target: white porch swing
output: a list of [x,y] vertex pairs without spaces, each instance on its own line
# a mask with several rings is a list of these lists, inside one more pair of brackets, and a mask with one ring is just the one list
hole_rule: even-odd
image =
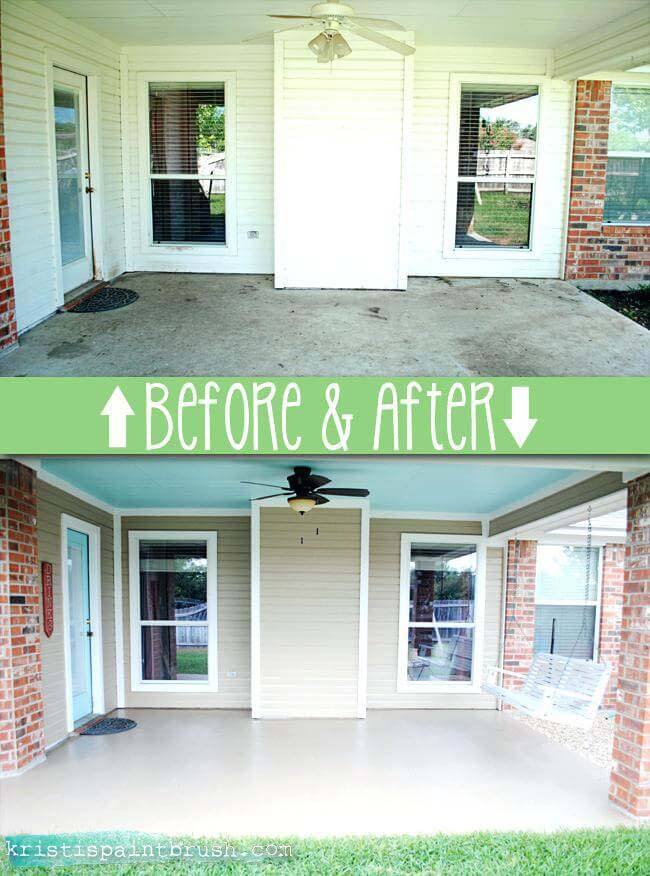
[[[572,726],[589,731],[596,717],[607,687],[611,667],[607,664],[573,657],[579,641],[586,629],[587,605],[583,609],[582,625],[568,657],[550,653],[538,653],[534,658],[527,676],[497,667],[489,667],[482,688],[484,692],[492,694],[518,711],[535,718]],[[589,597],[592,537],[591,506],[588,514],[585,596],[585,603]],[[518,587],[519,541],[515,536],[514,547],[515,599]],[[504,675],[523,680],[521,687],[512,689],[503,686]]]

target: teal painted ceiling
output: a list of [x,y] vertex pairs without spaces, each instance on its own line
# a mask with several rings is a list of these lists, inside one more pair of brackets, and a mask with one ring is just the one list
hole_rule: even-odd
[[42,469],[97,498],[118,508],[214,508],[248,510],[250,499],[272,493],[273,489],[243,485],[242,479],[283,485],[294,464],[311,465],[314,471],[330,478],[334,487],[364,487],[370,490],[371,507],[376,510],[488,514],[513,502],[519,502],[540,491],[559,486],[580,472],[565,468],[554,468],[550,459],[548,467],[488,463],[477,461],[443,461],[439,459],[345,458],[297,459],[224,457],[218,458],[43,458]]

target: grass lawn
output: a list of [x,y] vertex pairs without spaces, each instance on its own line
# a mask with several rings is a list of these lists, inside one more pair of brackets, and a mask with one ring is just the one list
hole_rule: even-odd
[[650,284],[644,284],[637,287],[623,291],[590,290],[584,289],[588,294],[640,324],[650,330]]
[[524,193],[507,193],[495,191],[481,192],[482,203],[475,202],[473,225],[473,231],[480,235],[501,245],[520,246],[528,246],[530,201],[529,195]]
[[210,201],[210,211],[211,215],[225,215],[225,193],[212,194]]
[[179,648],[176,655],[177,667],[178,674],[189,674],[208,675],[208,660],[207,649]]
[[[442,876],[584,876],[646,876],[650,871],[650,829],[639,828],[540,834],[474,834],[455,836],[332,839],[326,840],[275,840],[276,845],[290,846],[291,856],[269,857],[253,862],[239,862],[223,859],[211,864],[205,859],[124,865],[106,864],[97,869],[97,865],[79,865],[62,869],[73,874],[100,873],[104,876],[117,876],[123,874],[298,874],[305,876],[413,876],[420,873]],[[239,852],[253,847],[256,842],[265,847],[269,840],[240,840],[229,840],[229,847]],[[223,848],[225,840],[192,840],[173,840],[190,846],[212,849],[218,842]],[[0,873],[16,872],[9,866],[4,851],[0,867]],[[36,876],[43,873],[43,868],[20,868],[22,872]],[[159,836],[158,841],[170,840]]]

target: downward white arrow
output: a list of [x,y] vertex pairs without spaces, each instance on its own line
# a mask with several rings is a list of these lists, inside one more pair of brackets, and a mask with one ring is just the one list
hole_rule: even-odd
[[515,440],[520,449],[528,438],[538,420],[529,418],[529,387],[512,387],[511,392],[511,396],[512,400],[511,405],[512,411],[511,418],[503,420]]
[[116,387],[102,410],[101,415],[108,417],[109,427],[109,436],[108,443],[110,448],[126,448],[127,416],[134,415],[134,412],[119,386]]

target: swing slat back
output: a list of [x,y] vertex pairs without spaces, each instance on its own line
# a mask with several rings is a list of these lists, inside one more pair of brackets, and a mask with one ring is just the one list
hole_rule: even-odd
[[[552,709],[577,718],[593,718],[597,712],[605,692],[610,671],[608,665],[582,659],[570,658],[558,654],[538,653],[534,659],[530,670],[522,687],[521,692],[535,699],[542,700],[549,689],[553,689]],[[586,699],[557,695],[563,691],[581,693]]]

